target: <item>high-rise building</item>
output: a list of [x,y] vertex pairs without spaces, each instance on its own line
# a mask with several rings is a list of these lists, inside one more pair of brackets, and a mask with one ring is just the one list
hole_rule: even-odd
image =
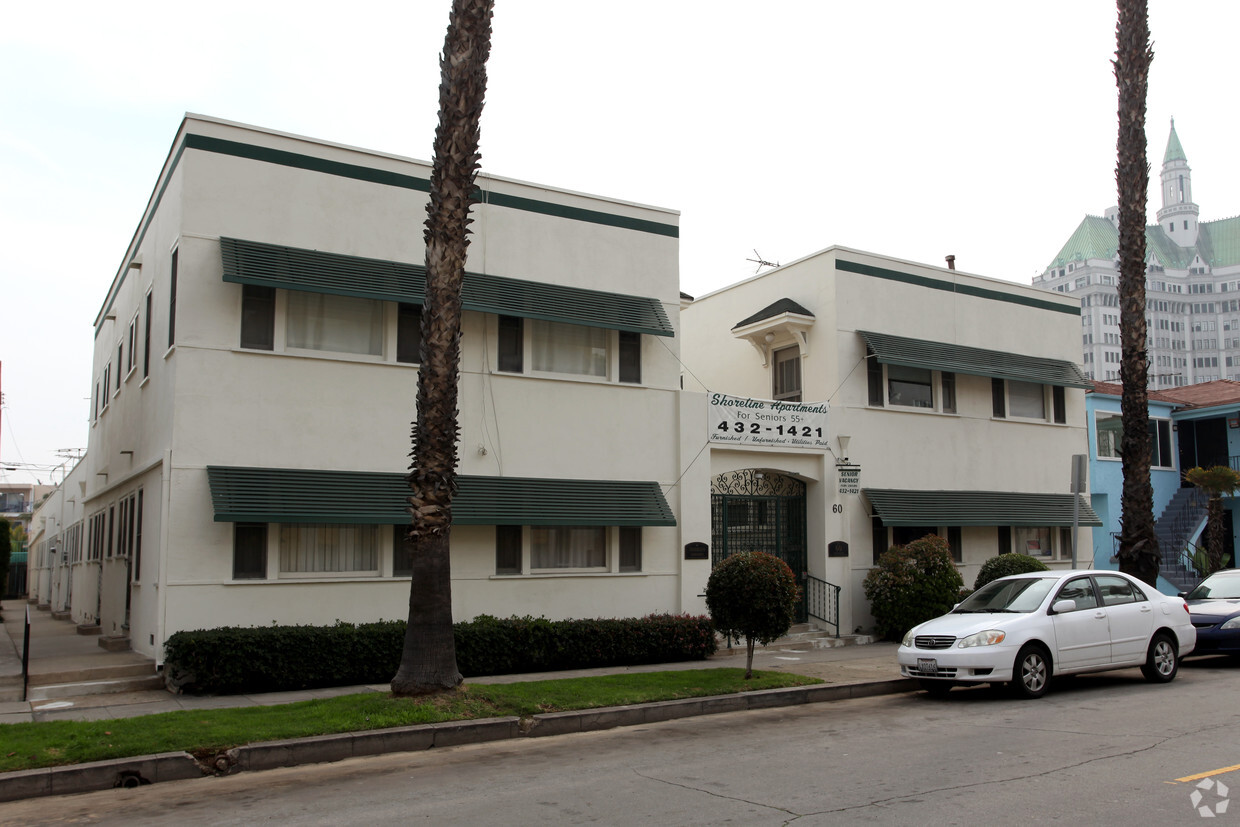
[[[1146,309],[1150,388],[1168,388],[1221,379],[1240,379],[1240,216],[1205,222],[1199,221],[1200,207],[1193,201],[1191,171],[1173,120],[1161,170],[1161,201],[1156,224],[1146,226]],[[1101,216],[1086,216],[1042,274],[1032,280],[1035,287],[1079,296],[1082,306],[1082,347],[1084,372],[1093,380],[1118,381],[1120,364],[1118,222],[1118,207],[1111,207]]]

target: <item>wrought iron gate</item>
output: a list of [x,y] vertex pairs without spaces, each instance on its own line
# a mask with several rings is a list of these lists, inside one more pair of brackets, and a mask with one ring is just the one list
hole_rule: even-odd
[[797,613],[797,622],[806,621],[807,534],[806,523],[805,484],[787,475],[748,469],[718,476],[712,482],[712,567],[732,554],[748,551],[768,552],[784,561],[796,576],[801,587],[801,597]]

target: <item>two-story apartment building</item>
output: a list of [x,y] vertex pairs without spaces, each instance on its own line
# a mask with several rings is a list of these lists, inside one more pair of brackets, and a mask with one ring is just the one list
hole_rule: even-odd
[[[178,630],[230,625],[363,621],[406,616],[409,564],[399,549],[416,385],[428,163],[193,115],[185,117],[96,319],[89,449],[76,474],[81,550],[56,598],[76,619],[158,658],[165,638]],[[459,489],[452,537],[454,615],[599,616],[704,609],[699,596],[710,562],[680,559],[681,430],[679,349],[678,216],[676,212],[482,175],[465,280],[460,391]]]
[[[838,585],[840,628],[846,632],[872,626],[861,583],[882,551],[933,532],[947,539],[968,586],[987,557],[1013,551],[1038,555],[1057,567],[1070,565],[1074,538],[1081,538],[1083,559],[1089,559],[1089,532],[1073,533],[1074,510],[1070,484],[1073,455],[1086,452],[1085,378],[1078,365],[1079,301],[1021,285],[838,247],[833,247],[689,302],[681,311],[686,389],[695,391],[711,437],[703,472],[715,503],[712,525],[715,555],[753,547],[776,552],[804,573],[809,603],[835,611],[819,594]],[[751,441],[735,440],[723,396],[774,401],[742,424]],[[822,418],[798,424],[798,441],[780,440],[790,425],[777,420],[780,400],[813,403],[799,416]],[[1079,527],[1101,524],[1084,497],[1077,499]]]

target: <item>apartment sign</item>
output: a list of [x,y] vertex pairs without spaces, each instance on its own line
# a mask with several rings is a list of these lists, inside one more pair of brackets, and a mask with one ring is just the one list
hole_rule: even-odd
[[860,486],[859,482],[861,469],[860,465],[847,463],[841,463],[836,465],[839,490],[839,494],[860,494]]
[[709,401],[709,441],[717,443],[815,449],[829,449],[827,421],[828,403],[795,403],[737,397],[712,392]]

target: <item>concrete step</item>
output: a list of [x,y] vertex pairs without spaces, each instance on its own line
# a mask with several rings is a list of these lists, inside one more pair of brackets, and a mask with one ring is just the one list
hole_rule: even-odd
[[142,661],[133,663],[101,665],[66,670],[32,673],[30,677],[30,686],[36,686],[103,681],[115,679],[157,677],[153,661]]
[[29,688],[28,701],[39,701],[95,695],[114,694],[161,689],[165,688],[163,677],[159,675],[147,675],[147,676],[33,686]]

